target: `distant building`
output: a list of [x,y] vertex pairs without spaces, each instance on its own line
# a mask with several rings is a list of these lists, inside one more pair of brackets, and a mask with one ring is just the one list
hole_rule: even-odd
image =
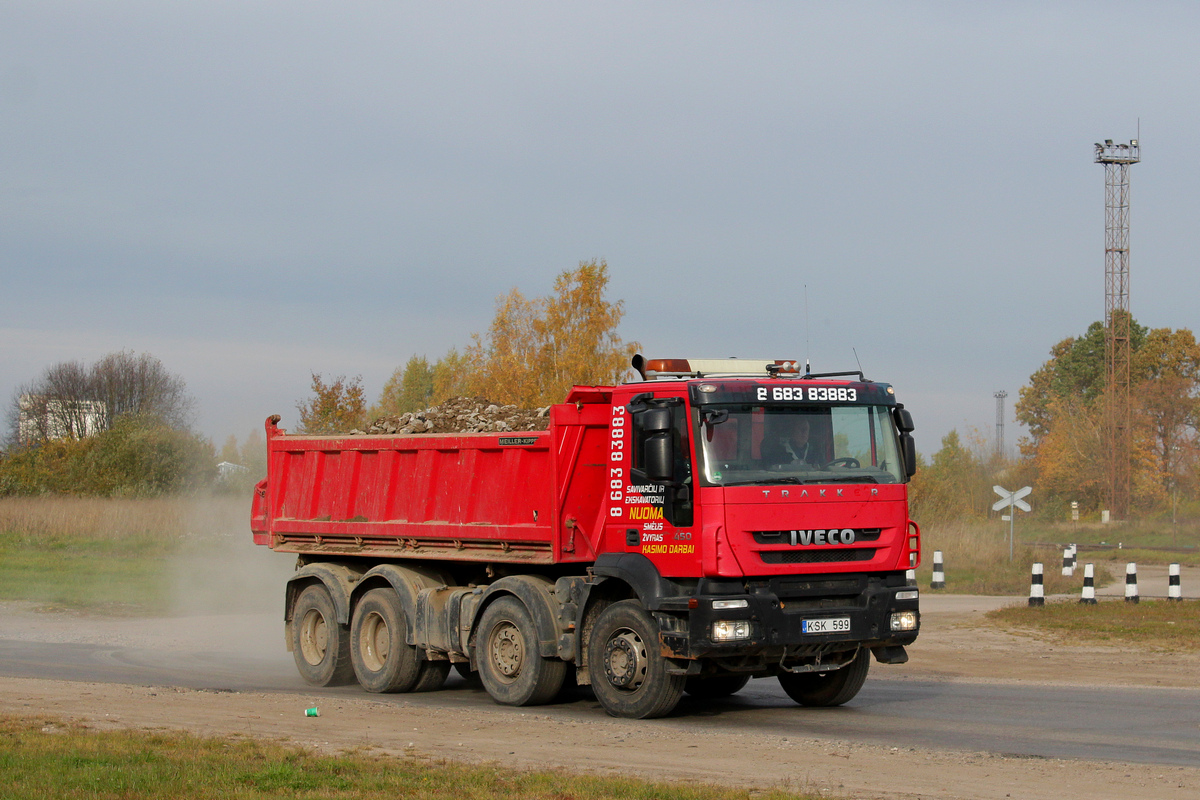
[[18,440],[21,444],[62,439],[81,439],[96,435],[102,431],[106,414],[105,402],[93,400],[71,401],[49,398],[39,395],[24,394],[19,397]]
[[227,481],[237,476],[249,472],[248,467],[227,461],[223,461],[217,464],[218,478],[221,481]]

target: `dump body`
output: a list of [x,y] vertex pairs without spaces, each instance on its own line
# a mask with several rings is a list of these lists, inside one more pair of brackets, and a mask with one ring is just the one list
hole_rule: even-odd
[[267,422],[268,479],[258,486],[253,509],[254,541],[280,551],[313,555],[528,564],[539,565],[593,561],[598,553],[598,520],[602,498],[598,461],[606,432],[604,409],[596,405],[563,404],[551,407],[551,423],[548,431],[488,434],[441,434],[333,437],[284,435],[273,418]]
[[[427,688],[452,661],[479,672],[493,698],[517,705],[544,701],[564,676],[554,664],[574,665],[579,683],[592,683],[605,710],[620,716],[659,716],[672,708],[686,680],[737,688],[749,677],[778,675],[788,693],[805,704],[841,704],[858,692],[869,659],[902,664],[919,628],[918,595],[904,574],[919,563],[920,531],[908,517],[907,484],[915,465],[910,418],[888,384],[781,375],[767,367],[762,376],[693,376],[604,387],[576,387],[562,404],[551,406],[546,431],[458,434],[320,436],[286,435],[274,417],[267,421],[268,477],[256,489],[251,517],[254,542],[300,557],[286,605],[288,642],[306,679],[321,684],[341,679],[350,659],[329,649],[347,647],[359,682],[373,692]],[[402,664],[372,660],[379,629],[403,631]]]

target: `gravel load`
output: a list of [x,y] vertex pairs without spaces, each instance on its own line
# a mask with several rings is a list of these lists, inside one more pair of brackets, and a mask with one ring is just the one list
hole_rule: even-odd
[[483,398],[453,397],[438,405],[419,411],[381,418],[372,423],[367,430],[353,430],[350,434],[375,435],[442,433],[475,433],[547,430],[550,421],[549,406],[536,409],[523,409],[513,405],[500,405]]

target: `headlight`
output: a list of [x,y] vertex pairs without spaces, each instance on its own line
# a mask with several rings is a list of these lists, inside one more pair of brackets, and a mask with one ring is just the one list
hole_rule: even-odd
[[911,590],[904,590],[896,593],[895,599],[899,601],[910,600],[917,600],[919,597],[919,590],[913,589]]
[[916,630],[917,626],[917,616],[916,612],[910,611],[902,611],[891,614],[890,621],[890,627],[892,631],[909,631]]
[[715,610],[722,610],[744,608],[748,608],[748,600],[743,598],[739,599],[712,600],[712,608]]
[[747,620],[723,620],[714,622],[712,626],[712,638],[713,642],[733,641],[749,639],[751,635],[751,623]]

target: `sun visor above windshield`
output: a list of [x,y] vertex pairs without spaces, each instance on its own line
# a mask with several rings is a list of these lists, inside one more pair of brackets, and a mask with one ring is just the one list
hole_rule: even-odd
[[782,404],[859,405],[895,405],[894,390],[890,384],[870,382],[843,382],[787,380],[757,381],[740,380],[707,380],[694,382],[688,387],[692,406],[738,403]]

